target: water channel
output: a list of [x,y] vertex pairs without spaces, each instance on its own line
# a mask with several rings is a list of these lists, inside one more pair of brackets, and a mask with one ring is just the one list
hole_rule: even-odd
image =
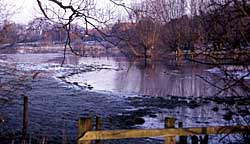
[[[71,55],[67,55],[64,65],[60,66],[64,55],[57,53],[34,54],[1,54],[0,64],[2,69],[0,76],[2,85],[15,85],[15,89],[1,89],[0,102],[0,116],[1,120],[0,125],[1,139],[7,143],[11,140],[19,139],[22,128],[22,115],[23,99],[22,95],[27,95],[29,98],[29,115],[28,138],[32,143],[40,143],[46,136],[46,140],[52,143],[76,143],[78,118],[81,117],[93,117],[100,116],[104,119],[104,129],[110,129],[147,128],[164,128],[164,117],[174,117],[179,121],[184,122],[184,127],[204,126],[234,125],[239,123],[244,124],[249,123],[249,114],[230,115],[235,109],[245,111],[249,111],[249,98],[242,98],[246,100],[240,104],[227,92],[222,94],[221,98],[215,98],[217,89],[210,84],[203,80],[206,79],[215,84],[220,83],[219,79],[220,75],[216,68],[200,65],[186,61],[177,62],[175,59],[159,61],[148,61],[147,65],[141,60],[130,61],[123,57],[80,57]],[[127,121],[138,117],[143,119],[145,122],[141,124],[132,124]],[[146,139],[138,142],[145,143],[154,143],[161,142],[161,139]]]

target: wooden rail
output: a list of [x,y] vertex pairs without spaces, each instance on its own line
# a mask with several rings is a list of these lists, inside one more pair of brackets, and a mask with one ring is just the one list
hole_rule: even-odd
[[23,109],[23,122],[22,137],[22,144],[26,144],[26,139],[28,124],[28,97],[27,96],[23,96],[23,102],[24,100]]
[[[186,136],[206,135],[219,134],[226,134],[241,133],[245,133],[249,134],[250,128],[250,126],[222,126],[210,127],[188,128],[174,128],[175,120],[172,118],[166,118],[165,123],[165,129],[156,129],[138,130],[140,129],[132,130],[115,130],[99,131],[101,130],[94,131],[90,131],[86,129],[78,132],[83,134],[82,135],[80,134],[78,139],[78,143],[80,144],[84,144],[89,143],[94,140],[106,140],[117,139],[138,138],[159,137],[165,137],[165,143],[172,144],[176,143],[176,136],[181,136],[180,139],[186,141]],[[87,120],[85,119],[80,119],[78,124],[84,124],[83,122]],[[79,127],[87,127],[89,126],[83,126],[79,125]],[[92,125],[88,123],[87,125]],[[207,136],[204,137],[208,138]]]
[[216,134],[221,134],[236,133],[240,133],[245,130],[250,128],[250,126],[231,126],[226,127],[211,127],[191,128],[176,128],[160,129],[140,130],[123,130],[103,131],[91,131],[87,132],[84,136],[79,139],[80,141],[85,140],[102,140],[117,139],[136,138],[158,137],[164,137],[183,136],[201,135]]

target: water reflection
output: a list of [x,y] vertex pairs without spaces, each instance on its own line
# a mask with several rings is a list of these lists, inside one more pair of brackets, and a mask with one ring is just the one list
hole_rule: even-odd
[[208,86],[204,81],[199,78],[198,75],[202,75],[206,74],[203,69],[191,66],[189,67],[179,67],[175,68],[167,66],[162,63],[158,62],[159,63],[151,63],[151,65],[147,67],[143,68],[135,64],[131,66],[131,67],[127,72],[123,72],[122,74],[118,76],[121,82],[116,83],[118,89],[127,88],[128,91],[133,91],[133,88],[138,88],[134,91],[144,95],[151,95],[164,96],[168,95],[181,96],[199,96],[210,95],[212,90]]
[[84,85],[88,84],[94,87],[94,90],[101,91],[109,91],[117,93],[122,93],[135,94],[155,96],[165,96],[169,95],[178,96],[210,96],[214,94],[216,89],[199,77],[201,76],[206,77],[212,79],[213,78],[212,74],[206,71],[208,69],[205,67],[197,66],[188,62],[185,66],[177,66],[172,62],[165,62],[161,61],[153,62],[148,63],[146,67],[144,64],[144,61],[139,60],[131,62],[119,59],[111,58],[91,58],[91,61],[87,58],[80,58],[78,63],[82,63],[95,64],[106,66],[106,68],[95,71],[87,72],[79,74],[74,75],[67,78],[67,81],[76,82],[80,85]]
[[[219,85],[222,89],[226,87],[224,82],[219,79],[217,73],[216,75],[211,72],[211,68],[199,65],[193,64],[189,62],[185,62],[180,65],[174,60],[162,61],[154,61],[148,62],[146,67],[143,60],[129,61],[124,58],[116,57],[80,57],[72,55],[66,55],[63,68],[60,67],[63,60],[63,54],[9,54],[7,55],[1,55],[2,61],[7,61],[16,64],[18,69],[33,70],[44,70],[42,71],[56,70],[56,73],[61,73],[65,68],[84,69],[84,66],[88,65],[93,67],[93,71],[73,74],[70,72],[70,76],[66,77],[66,81],[84,86],[89,85],[96,91],[107,91],[115,93],[148,95],[153,96],[165,96],[169,95],[178,96],[196,96],[194,97],[213,96],[220,90],[211,85]],[[220,94],[223,96],[231,95],[245,95],[239,88],[235,87],[232,89],[228,89]],[[210,83],[205,82],[201,77],[207,79]]]

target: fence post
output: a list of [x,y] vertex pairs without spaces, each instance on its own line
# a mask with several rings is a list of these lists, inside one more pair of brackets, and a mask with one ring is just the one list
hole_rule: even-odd
[[24,96],[24,100],[23,115],[23,122],[22,137],[22,144],[26,144],[26,138],[28,123],[28,97],[26,96]]
[[[165,128],[174,128],[175,126],[175,119],[173,118],[167,118],[166,116],[165,121]],[[165,140],[165,144],[176,144],[176,137],[174,136],[170,137],[166,137]]]
[[[187,137],[185,136],[180,136],[180,142],[178,143],[183,144],[187,144]],[[183,128],[183,123],[181,122],[179,122],[178,125],[179,128]]]
[[200,143],[203,144],[208,144],[208,135],[205,135],[204,138],[200,137]]
[[[96,130],[101,130],[102,128],[102,121],[101,117],[96,117]],[[101,141],[100,140],[96,140],[95,144],[96,143],[97,144],[101,144]]]
[[197,136],[193,136],[191,137],[192,143],[193,144],[198,144],[199,140]]
[[[79,118],[78,125],[78,139],[80,138],[88,131],[92,130],[93,126],[92,125],[92,119],[90,118]],[[78,144],[91,144],[91,141],[80,141],[78,140]]]

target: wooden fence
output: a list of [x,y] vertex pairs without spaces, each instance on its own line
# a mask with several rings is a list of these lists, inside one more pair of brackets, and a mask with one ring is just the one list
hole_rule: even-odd
[[[191,136],[192,144],[198,144],[200,141],[200,144],[207,144],[208,142],[208,135],[221,134],[227,134],[240,133],[249,134],[250,130],[250,126],[224,126],[208,127],[186,128],[182,128],[182,124],[180,121],[179,126],[179,128],[175,128],[175,119],[173,118],[165,118],[165,129],[152,129],[142,130],[138,129],[130,130],[100,130],[101,126],[101,119],[99,118],[96,119],[96,131],[92,131],[93,127],[91,118],[80,118],[79,120],[78,131],[78,144],[89,144],[94,141],[98,144],[100,143],[100,140],[107,140],[135,138],[139,138],[160,137],[164,137],[165,139],[164,143],[167,144],[175,144],[176,142],[176,136],[179,136],[179,143],[182,144],[186,144],[187,142],[187,136]],[[200,137],[196,136],[200,135]]]
[[[92,131],[93,127],[92,118],[80,118],[78,125],[78,144],[90,144],[93,140],[98,144],[102,143],[100,140],[126,139],[131,138],[138,138],[161,137],[165,137],[165,144],[176,144],[176,136],[179,136],[179,144],[187,144],[187,136],[191,136],[192,144],[198,144],[200,141],[200,144],[208,144],[208,135],[217,134],[228,134],[239,133],[250,134],[250,126],[225,126],[209,127],[187,128],[182,128],[183,124],[179,121],[178,126],[180,128],[175,128],[175,118],[165,118],[165,129],[152,129],[142,130],[138,129],[130,130],[101,130],[102,123],[101,118],[96,118],[95,122],[95,130],[97,131]],[[26,144],[26,137],[28,125],[28,97],[24,95],[23,119],[22,140],[22,144]],[[203,135],[203,137],[197,137],[197,135]]]

